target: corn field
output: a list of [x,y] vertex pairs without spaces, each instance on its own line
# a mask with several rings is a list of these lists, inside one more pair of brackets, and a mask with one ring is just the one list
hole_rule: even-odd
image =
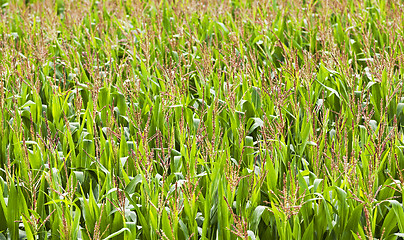
[[404,100],[403,89],[404,67],[404,3],[400,0],[308,0],[304,1],[200,0],[0,0],[0,240],[29,239],[97,240],[104,239],[184,240],[215,239],[285,240],[328,239],[404,239],[403,195],[404,191]]

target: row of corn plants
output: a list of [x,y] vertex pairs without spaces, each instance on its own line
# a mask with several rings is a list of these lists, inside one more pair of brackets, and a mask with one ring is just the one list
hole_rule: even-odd
[[77,0],[0,0],[0,239],[166,239],[296,239],[402,239],[404,235],[403,187],[404,181],[404,98],[403,93],[404,61],[404,6],[402,1],[365,0],[319,1],[252,1],[248,0],[204,1],[185,0],[173,1]]

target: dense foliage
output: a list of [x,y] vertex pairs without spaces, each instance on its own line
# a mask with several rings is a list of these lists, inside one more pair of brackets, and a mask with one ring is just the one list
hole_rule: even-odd
[[251,1],[245,0],[207,1],[146,1],[0,0],[0,239],[316,239],[396,239],[404,236],[403,186],[404,182],[404,146],[402,130],[404,123],[403,79],[404,75],[404,6],[401,0],[331,1]]

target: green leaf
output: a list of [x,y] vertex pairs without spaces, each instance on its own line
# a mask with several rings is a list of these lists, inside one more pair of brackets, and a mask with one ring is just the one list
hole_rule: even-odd
[[111,234],[110,235],[103,239],[104,240],[110,239],[119,235],[125,232],[126,231],[130,232],[131,231],[127,228],[123,228]]
[[222,23],[220,22],[216,22],[216,24],[220,26],[224,33],[229,33],[229,31],[226,26]]
[[268,209],[267,208],[266,206],[257,206],[253,212],[250,222],[250,228],[253,232],[257,231],[259,223],[260,223],[261,219],[261,217],[264,211]]

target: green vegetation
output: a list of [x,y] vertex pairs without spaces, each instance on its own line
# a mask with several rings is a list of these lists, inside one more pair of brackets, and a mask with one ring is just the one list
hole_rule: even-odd
[[367,0],[363,1],[249,1],[245,0],[215,1],[144,1],[0,0],[0,239],[177,239],[397,239],[404,236],[403,186],[404,182],[404,144],[403,140],[404,112],[403,80],[404,74],[404,6],[402,1]]

